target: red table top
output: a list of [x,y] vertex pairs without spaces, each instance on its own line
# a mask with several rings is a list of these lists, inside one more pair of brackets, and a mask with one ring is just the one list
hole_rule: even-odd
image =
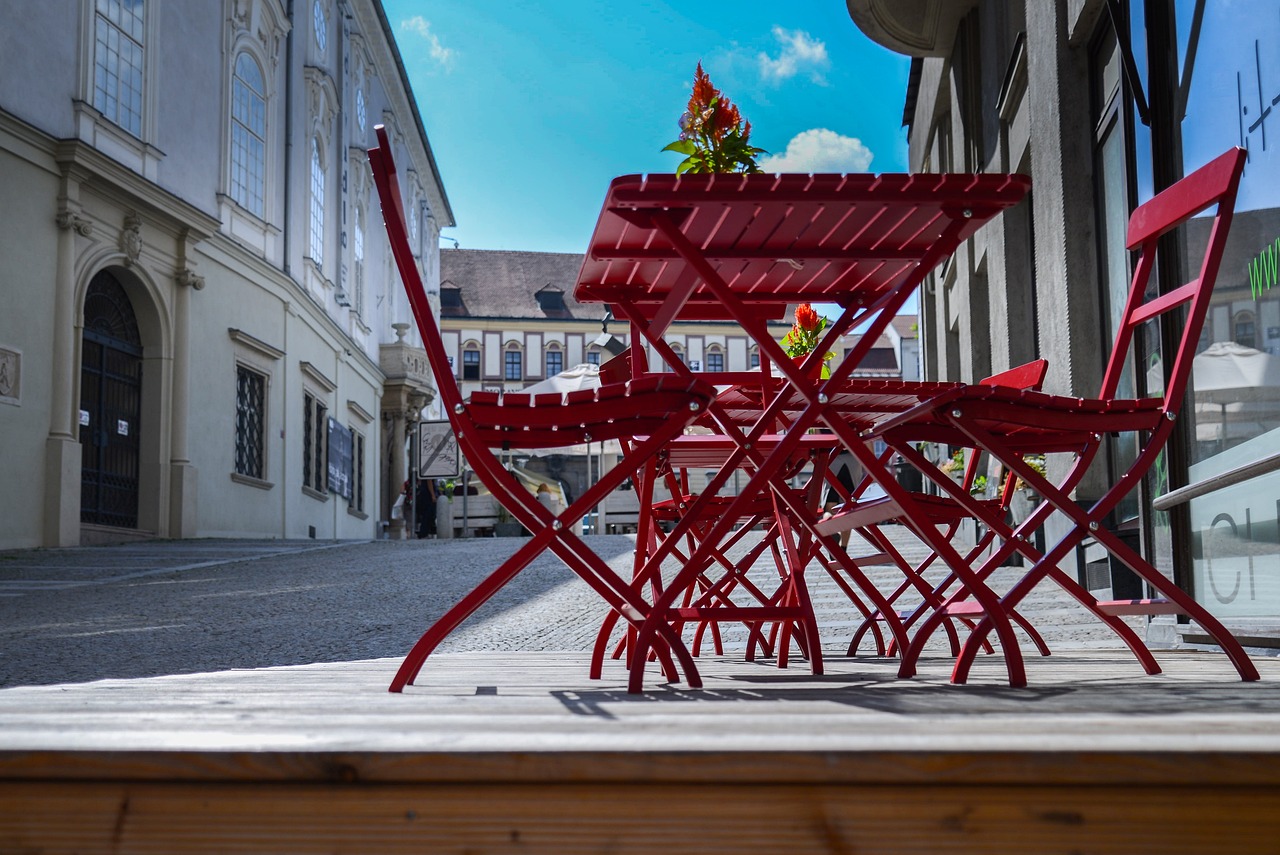
[[[656,306],[677,282],[683,285],[697,276],[650,223],[654,212],[665,212],[746,304],[770,308],[798,302],[863,303],[902,284],[914,271],[917,283],[927,271],[915,271],[922,258],[937,264],[990,218],[1022,199],[1031,185],[1027,176],[995,174],[816,174],[691,174],[624,175],[611,182],[575,288],[577,300],[611,303],[626,299]],[[712,294],[700,283],[680,317],[721,317]]]

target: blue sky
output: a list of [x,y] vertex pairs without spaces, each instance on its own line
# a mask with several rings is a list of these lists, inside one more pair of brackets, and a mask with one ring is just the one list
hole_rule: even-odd
[[583,252],[610,179],[623,173],[672,172],[682,158],[661,148],[678,137],[677,121],[687,102],[696,63],[701,60],[712,80],[753,124],[752,142],[771,153],[761,164],[769,171],[834,172],[906,170],[906,142],[901,120],[909,61],[874,44],[855,27],[842,0],[795,0],[788,4],[753,2],[618,2],[614,0],[551,0],[535,3],[506,0],[382,0],[404,60],[458,226],[445,230],[445,247],[456,239],[462,248]]

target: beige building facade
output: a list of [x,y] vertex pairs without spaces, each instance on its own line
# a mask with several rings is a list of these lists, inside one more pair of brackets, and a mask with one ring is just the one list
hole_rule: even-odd
[[421,264],[432,289],[438,282],[437,232],[453,218],[384,13],[376,0],[241,0],[196,4],[158,2],[25,4],[2,0],[0,12],[10,24],[0,36],[0,250],[7,263],[0,296],[0,549],[150,537],[358,538],[379,536],[405,471],[404,430],[435,394],[412,331],[393,328],[410,317],[387,251],[364,154],[378,122],[391,127],[415,220]]

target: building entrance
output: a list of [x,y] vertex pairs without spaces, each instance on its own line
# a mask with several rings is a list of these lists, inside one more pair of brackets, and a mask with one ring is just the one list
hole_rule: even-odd
[[79,422],[82,451],[81,523],[126,528],[137,528],[142,364],[142,343],[131,302],[117,278],[104,270],[92,279],[85,301]]

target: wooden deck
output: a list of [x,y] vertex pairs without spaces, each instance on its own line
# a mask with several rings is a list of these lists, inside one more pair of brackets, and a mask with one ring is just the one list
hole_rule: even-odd
[[1242,685],[1222,655],[1187,651],[1158,654],[1166,674],[1147,678],[1126,653],[1090,649],[1031,660],[1031,688],[1002,686],[1000,660],[982,661],[970,686],[950,686],[946,660],[928,660],[917,680],[898,681],[890,660],[830,658],[824,678],[731,657],[703,660],[706,688],[694,692],[650,678],[650,692],[629,697],[622,668],[613,662],[601,682],[588,681],[584,653],[455,654],[432,657],[419,685],[398,696],[384,691],[398,661],[383,660],[0,690],[0,852],[245,852],[650,853],[655,852],[1280,853],[1280,659],[1258,657],[1263,682]]

